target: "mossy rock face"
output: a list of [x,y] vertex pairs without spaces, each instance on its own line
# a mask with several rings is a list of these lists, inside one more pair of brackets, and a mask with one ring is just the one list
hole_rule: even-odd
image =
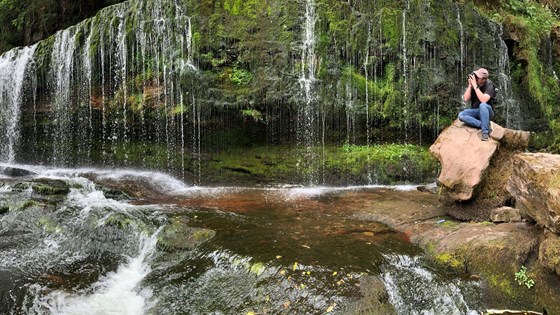
[[191,250],[199,246],[203,243],[211,239],[215,236],[216,232],[213,230],[203,228],[187,226],[187,220],[175,219],[173,223],[162,230],[158,236],[158,246],[162,247],[165,250],[187,249]]
[[33,191],[41,195],[67,195],[70,191],[70,186],[65,182],[60,180],[46,179],[41,179],[31,184]]
[[[459,274],[469,275],[473,278],[480,279],[486,284],[482,287],[487,305],[492,305],[496,308],[511,308],[540,310],[545,309],[551,314],[556,314],[560,312],[560,306],[557,302],[557,297],[560,292],[560,288],[553,284],[558,283],[558,276],[548,270],[536,259],[539,237],[542,232],[538,226],[522,223],[509,223],[497,224],[483,222],[481,223],[462,223],[454,228],[451,233],[438,230],[432,230],[421,245],[425,250],[427,257],[438,266]],[[527,276],[535,281],[535,285],[531,289],[516,280],[515,274],[520,271],[522,266],[527,266]],[[549,247],[547,253],[554,253],[557,248]]]
[[560,237],[546,229],[545,230],[543,240],[539,247],[539,260],[543,266],[553,271],[560,276]]

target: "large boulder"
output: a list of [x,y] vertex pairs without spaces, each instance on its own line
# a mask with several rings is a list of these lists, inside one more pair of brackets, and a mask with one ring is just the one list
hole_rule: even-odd
[[560,234],[560,155],[556,155],[543,153],[523,153],[515,156],[513,160],[513,170],[510,178],[507,184],[507,189],[516,200],[516,206],[524,217],[531,218],[541,226],[545,227],[556,234]]
[[434,144],[430,147],[430,151],[440,162],[442,167],[438,182],[445,191],[448,196],[457,201],[463,201],[470,200],[473,196],[474,191],[481,182],[485,171],[488,167],[491,159],[498,146],[498,142],[493,139],[486,142],[481,141],[479,129],[471,128],[456,120],[453,124],[442,132]]
[[492,122],[491,140],[486,142],[480,140],[481,133],[480,129],[472,128],[457,120],[453,124],[444,130],[430,148],[430,152],[438,159],[441,165],[441,172],[437,182],[440,187],[439,198],[448,214],[458,219],[465,220],[487,221],[491,219],[491,213],[493,209],[503,206],[512,206],[514,202],[510,194],[506,189],[507,182],[511,171],[512,159],[514,155],[526,149],[528,145],[529,132],[507,129]]

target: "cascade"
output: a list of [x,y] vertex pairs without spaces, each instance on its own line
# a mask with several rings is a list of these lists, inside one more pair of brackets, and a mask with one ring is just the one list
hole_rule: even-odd
[[21,111],[20,107],[23,97],[23,92],[26,75],[29,70],[29,66],[33,61],[33,55],[38,45],[11,50],[0,56],[0,148],[0,161],[4,162],[13,163],[16,157],[16,146],[20,137],[19,122]]

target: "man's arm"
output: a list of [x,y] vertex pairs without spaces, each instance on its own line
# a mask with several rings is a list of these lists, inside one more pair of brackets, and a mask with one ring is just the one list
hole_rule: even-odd
[[478,98],[481,102],[482,103],[486,103],[490,100],[491,96],[482,92],[478,87],[479,86],[475,86],[474,90]]
[[465,91],[463,96],[463,100],[465,101],[469,101],[471,98],[471,85],[469,81],[469,85]]
[[468,101],[470,100],[472,96],[471,94],[471,90],[474,86],[475,88],[477,87],[476,80],[473,74],[469,74],[467,81],[468,81],[468,86],[464,93],[463,98],[464,101]]

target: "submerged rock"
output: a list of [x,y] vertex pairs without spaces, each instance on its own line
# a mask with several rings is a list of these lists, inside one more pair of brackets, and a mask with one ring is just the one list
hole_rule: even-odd
[[158,245],[166,249],[193,249],[205,242],[211,239],[215,236],[216,232],[210,229],[188,226],[186,220],[178,219],[173,222],[173,223],[162,230],[158,236]]
[[516,155],[513,161],[513,172],[507,184],[507,190],[516,198],[516,207],[520,209],[522,216],[526,216],[534,220],[540,225],[549,229],[556,234],[560,234],[560,155],[547,154],[543,153],[525,153]]
[[358,314],[381,315],[390,315],[397,314],[396,310],[389,301],[389,296],[384,284],[380,279],[372,276],[362,276],[359,285],[363,298],[357,301],[347,309],[349,314]]

